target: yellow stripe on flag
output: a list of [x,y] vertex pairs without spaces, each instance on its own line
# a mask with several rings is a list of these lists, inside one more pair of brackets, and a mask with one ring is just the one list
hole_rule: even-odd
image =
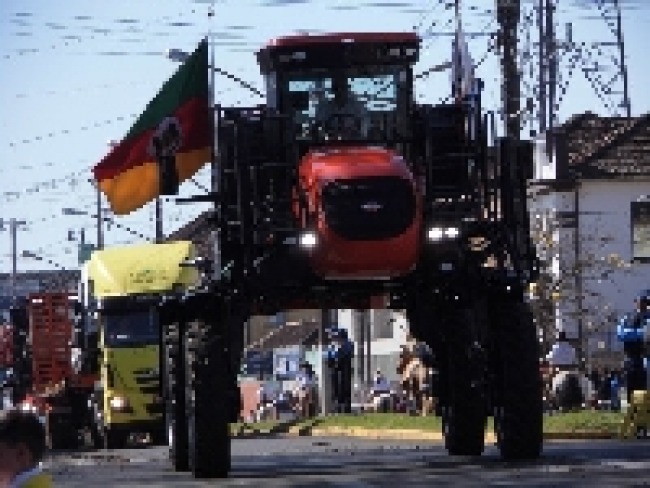
[[[106,195],[113,212],[118,215],[127,214],[143,206],[160,195],[159,188],[159,173],[158,164],[153,161],[149,161],[121,173],[110,179],[106,179],[99,182],[100,189]],[[211,159],[211,150],[208,146],[200,149],[176,155],[176,163],[180,183],[192,176]]]

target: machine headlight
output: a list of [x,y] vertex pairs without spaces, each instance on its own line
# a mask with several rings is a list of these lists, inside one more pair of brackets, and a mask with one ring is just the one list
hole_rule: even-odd
[[127,409],[129,405],[128,401],[125,397],[119,396],[115,396],[110,399],[109,404],[112,409],[117,410],[122,410]]
[[458,237],[460,233],[460,230],[456,227],[449,227],[444,230],[445,235],[448,239],[449,238],[453,239]]
[[456,227],[433,227],[429,229],[427,234],[429,241],[433,242],[437,242],[446,239],[454,239],[460,236],[460,229]]
[[308,231],[303,233],[299,235],[299,243],[301,247],[308,249],[314,248],[317,244],[318,239],[316,233],[312,231]]

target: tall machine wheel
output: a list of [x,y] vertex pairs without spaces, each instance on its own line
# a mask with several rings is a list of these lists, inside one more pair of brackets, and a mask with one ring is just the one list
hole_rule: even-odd
[[536,329],[529,309],[525,304],[507,300],[497,304],[492,312],[492,333],[494,338],[495,396],[494,418],[497,442],[502,458],[509,460],[535,459],[541,455],[543,444],[543,411],[542,384],[539,366],[539,346]]
[[[231,465],[231,444],[229,426],[231,404],[227,400],[231,389],[229,384],[230,358],[227,345],[228,338],[226,333],[228,317],[219,317],[215,314],[208,314],[188,324],[187,340],[185,344],[185,354],[187,369],[186,396],[188,431],[189,461],[190,468],[196,478],[227,478]],[[215,312],[220,307],[214,307]]]
[[185,384],[186,380],[185,365],[183,353],[184,333],[182,322],[165,325],[163,349],[164,356],[162,366],[164,378],[165,420],[166,433],[170,459],[175,471],[189,471],[188,448],[188,434],[185,410],[186,402],[185,398],[186,388]]
[[442,409],[443,430],[446,448],[451,455],[478,456],[483,452],[487,419],[486,396],[486,387],[484,375],[485,363],[477,330],[480,326],[478,321],[483,320],[479,313],[478,306],[449,311],[444,326],[445,345],[441,348],[443,356],[441,360],[441,380],[444,384],[444,403]]

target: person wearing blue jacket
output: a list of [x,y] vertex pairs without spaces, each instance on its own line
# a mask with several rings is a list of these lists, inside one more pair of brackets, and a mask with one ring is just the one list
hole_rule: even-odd
[[633,391],[647,389],[648,350],[645,342],[650,322],[650,290],[644,290],[635,298],[636,308],[635,313],[623,315],[617,326],[617,337],[623,344],[625,356],[624,367],[626,378],[628,404],[631,402]]

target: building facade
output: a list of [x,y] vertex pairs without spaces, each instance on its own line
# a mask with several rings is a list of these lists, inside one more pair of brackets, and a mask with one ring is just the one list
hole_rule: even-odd
[[619,368],[622,357],[622,348],[615,335],[616,322],[621,315],[632,310],[634,297],[640,290],[650,287],[650,201],[647,197],[650,193],[650,120],[648,116],[633,118],[610,118],[587,113],[574,117],[562,126],[536,141],[534,176],[529,188],[532,231],[549,285],[545,297],[533,292],[533,299],[550,301],[549,314],[545,322],[546,335],[552,337],[556,331],[563,330],[574,343],[587,367],[605,366]]

